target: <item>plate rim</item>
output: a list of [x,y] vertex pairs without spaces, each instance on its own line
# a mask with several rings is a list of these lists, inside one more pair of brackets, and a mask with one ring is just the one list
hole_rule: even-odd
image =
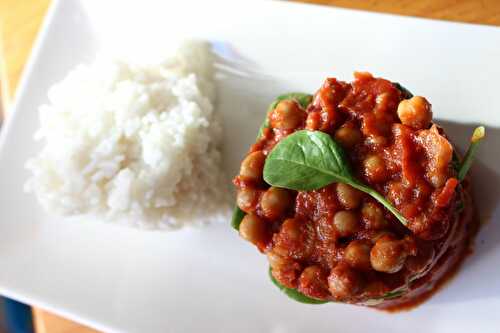
[[[0,154],[7,142],[8,135],[13,135],[12,130],[16,117],[19,117],[19,105],[24,99],[29,98],[28,84],[32,79],[34,68],[39,65],[40,52],[44,49],[47,40],[50,36],[49,31],[53,24],[55,18],[61,14],[61,10],[62,0],[53,0],[50,5],[34,43],[24,69],[6,120],[0,133]],[[0,286],[0,294],[28,304],[31,306],[39,307],[66,318],[99,330],[106,332],[114,332],[118,330],[101,322],[93,320],[85,315],[77,314],[76,312],[68,311],[61,307],[50,305],[50,301],[43,300],[35,296],[28,296],[22,293],[6,289]],[[331,7],[326,5],[290,2],[286,4],[288,5],[303,7],[320,7],[329,10],[346,12],[355,15],[360,15],[398,17],[401,19],[413,21],[424,21],[447,25],[451,25],[476,27],[499,30],[499,27],[480,24],[449,21],[417,17],[388,13],[382,13],[356,9],[350,9],[339,7]]]

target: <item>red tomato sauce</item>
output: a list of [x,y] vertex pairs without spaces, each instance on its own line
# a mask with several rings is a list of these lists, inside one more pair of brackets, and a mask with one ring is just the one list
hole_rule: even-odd
[[[240,226],[240,234],[267,255],[275,279],[284,286],[296,289],[308,297],[391,309],[400,309],[423,301],[448,276],[454,271],[464,256],[477,226],[467,181],[459,183],[452,161],[454,150],[442,128],[432,123],[432,106],[425,98],[418,96],[413,97],[388,80],[373,77],[370,73],[355,73],[355,80],[350,84],[329,77],[314,95],[308,107],[304,108],[294,99],[279,102],[267,117],[269,125],[249,151],[234,182],[238,190],[237,204],[246,214]],[[385,196],[405,217],[410,223],[405,227],[387,210],[372,198],[347,185],[335,183],[315,191],[294,191],[271,187],[263,181],[262,171],[267,155],[280,140],[294,132],[303,129],[327,133],[344,148],[356,178]]]

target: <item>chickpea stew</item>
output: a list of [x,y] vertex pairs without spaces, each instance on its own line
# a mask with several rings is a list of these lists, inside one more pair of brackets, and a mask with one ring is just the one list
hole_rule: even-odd
[[414,96],[400,85],[365,73],[355,73],[355,80],[350,84],[329,77],[314,96],[296,93],[280,96],[270,107],[256,142],[249,150],[234,181],[238,191],[233,225],[242,236],[267,256],[273,282],[290,297],[302,302],[316,304],[333,301],[385,308],[394,308],[408,305],[428,294],[463,258],[476,226],[467,177],[461,177],[469,168],[477,145],[484,135],[484,128],[478,133],[462,163],[441,127],[432,122],[432,106],[424,97]]

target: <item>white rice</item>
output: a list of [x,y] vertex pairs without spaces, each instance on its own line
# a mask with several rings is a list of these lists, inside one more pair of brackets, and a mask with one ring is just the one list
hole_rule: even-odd
[[39,107],[40,128],[36,135],[36,140],[43,140],[44,146],[37,156],[29,160],[25,166],[33,173],[24,189],[34,193],[43,207],[50,212],[66,215],[94,213],[113,221],[126,221],[136,226],[161,229],[176,228],[189,224],[203,224],[225,216],[227,209],[227,188],[221,169],[221,155],[219,149],[222,129],[214,113],[215,88],[213,81],[213,58],[208,45],[200,42],[190,42],[182,46],[174,57],[159,65],[138,66],[102,58],[89,65],[79,65],[48,91],[49,104]]

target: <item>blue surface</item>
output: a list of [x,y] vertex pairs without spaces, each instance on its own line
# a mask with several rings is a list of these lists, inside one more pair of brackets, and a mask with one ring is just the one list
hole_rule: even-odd
[[18,302],[7,298],[2,297],[1,301],[3,308],[3,312],[2,316],[3,322],[3,326],[7,333],[30,333],[34,332],[33,326],[32,315],[30,306]]

